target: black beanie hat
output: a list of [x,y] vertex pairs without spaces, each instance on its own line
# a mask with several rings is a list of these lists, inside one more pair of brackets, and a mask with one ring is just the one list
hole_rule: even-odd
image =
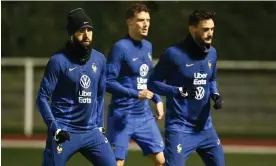
[[73,34],[82,28],[87,27],[94,29],[93,28],[93,27],[91,19],[86,15],[85,11],[81,8],[77,8],[69,12],[67,16],[67,28],[66,26],[69,35],[71,35]]

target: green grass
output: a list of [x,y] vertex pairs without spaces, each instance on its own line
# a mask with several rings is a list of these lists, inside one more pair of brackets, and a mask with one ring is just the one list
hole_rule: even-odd
[[[41,149],[13,149],[1,148],[2,154],[2,166],[14,166],[18,165],[23,166],[37,165],[41,165],[42,158],[42,154],[43,150]],[[266,155],[248,154],[234,154],[228,153],[225,155],[226,161],[226,165],[229,166],[271,166],[275,165],[276,161],[276,155],[272,155],[264,154]],[[125,166],[152,166],[151,162],[145,157],[143,157],[141,152],[137,151],[137,152],[130,151]],[[87,160],[78,153],[69,160],[66,166],[74,166],[78,165],[80,166],[91,165]],[[204,166],[200,158],[194,152],[188,159],[186,166]]]

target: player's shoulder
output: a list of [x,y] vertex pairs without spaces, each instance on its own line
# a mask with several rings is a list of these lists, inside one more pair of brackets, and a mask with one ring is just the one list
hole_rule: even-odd
[[175,47],[173,46],[169,46],[171,47],[166,48],[163,52],[160,58],[160,60],[162,60],[164,62],[168,63],[172,63],[174,62],[174,58],[175,54],[174,55],[175,49]]
[[211,55],[212,56],[215,58],[217,58],[217,50],[214,48],[216,47],[210,46],[209,52]]
[[215,47],[214,46],[210,46],[210,52],[212,52],[216,53],[217,52]]
[[165,52],[166,56],[168,56],[172,58],[174,56],[176,56],[182,52],[180,46],[179,48],[179,44],[175,44],[170,46],[165,50],[164,54]]
[[130,40],[126,38],[123,38],[114,43],[113,48],[113,49],[120,50],[122,51],[127,49],[131,43],[131,41]]
[[179,47],[177,46],[179,45],[173,45],[169,47],[165,50],[165,52],[170,53],[174,53],[180,51]]
[[106,56],[105,58],[104,54],[97,50],[96,49],[92,49],[92,56],[97,56],[95,57],[101,61],[106,62]]
[[57,52],[53,54],[52,54],[48,61],[46,65],[49,70],[62,70],[67,63],[68,63],[68,59],[66,57],[63,52]]
[[131,43],[130,40],[127,39],[127,38],[123,38],[114,43],[109,53],[108,58],[112,57],[115,58],[123,57],[128,53],[128,49],[131,47]]
[[142,43],[145,47],[147,47],[151,48],[152,46],[151,42],[145,39],[144,40],[143,38]]
[[68,61],[68,60],[64,53],[62,52],[57,52],[53,54],[50,58],[48,62],[50,64],[54,65],[58,65],[62,66],[64,63]]

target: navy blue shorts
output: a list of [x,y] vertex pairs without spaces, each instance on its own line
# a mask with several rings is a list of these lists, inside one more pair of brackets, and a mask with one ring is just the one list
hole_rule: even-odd
[[57,144],[53,137],[54,136],[50,133],[48,136],[45,149],[43,155],[43,166],[65,166],[67,161],[76,153],[79,152],[87,159],[96,166],[116,166],[116,160],[109,142],[105,136],[97,129],[85,133],[70,133],[70,141],[67,141],[61,144]]
[[166,161],[166,166],[181,166],[185,165],[185,163],[189,155],[194,151],[198,153],[206,166],[225,166],[224,156],[224,152],[222,146],[215,130],[212,128],[207,130],[196,133],[187,133],[176,131],[166,131],[165,136],[165,149],[164,153]]
[[142,150],[144,155],[152,154],[156,153],[163,152],[164,146],[163,140],[159,129],[154,118],[153,117],[133,118],[127,118],[125,121],[117,117],[108,117],[108,126],[107,130],[108,138],[112,146],[116,159],[125,160],[127,155],[130,138],[134,140],[139,146]]

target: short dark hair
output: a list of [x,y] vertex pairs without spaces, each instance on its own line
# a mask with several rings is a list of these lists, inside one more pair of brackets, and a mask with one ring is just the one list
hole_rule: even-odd
[[209,19],[213,19],[214,21],[214,16],[215,18],[216,14],[215,12],[200,10],[195,10],[189,17],[189,25],[198,25],[200,21]]
[[143,12],[142,11],[150,13],[150,10],[145,4],[141,3],[136,3],[132,5],[128,7],[128,8],[126,12],[126,19],[128,19],[134,17],[136,12],[141,13],[139,12]]

